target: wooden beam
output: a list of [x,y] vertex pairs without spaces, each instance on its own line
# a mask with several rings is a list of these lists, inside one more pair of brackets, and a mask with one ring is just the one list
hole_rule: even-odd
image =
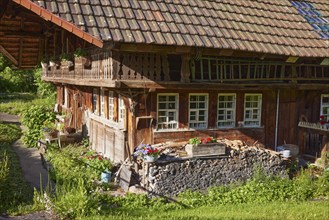
[[19,63],[18,62],[2,45],[0,45],[0,52],[4,55],[16,66],[18,66]]
[[43,34],[39,33],[32,32],[18,31],[5,31],[7,32],[3,32],[3,36],[7,38],[19,38],[23,37],[32,38],[37,38],[35,37],[39,38],[43,37]]
[[0,7],[0,21],[1,19],[4,15],[6,11],[9,0],[3,0],[2,2],[1,0]]

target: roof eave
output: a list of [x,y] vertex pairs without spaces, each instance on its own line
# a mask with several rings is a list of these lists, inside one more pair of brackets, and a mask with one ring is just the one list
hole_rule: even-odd
[[78,27],[71,23],[63,19],[58,16],[53,14],[45,9],[32,2],[28,0],[11,0],[14,2],[35,13],[45,20],[53,23],[72,33],[82,39],[100,48],[104,47],[103,46],[103,41],[97,38],[78,28]]

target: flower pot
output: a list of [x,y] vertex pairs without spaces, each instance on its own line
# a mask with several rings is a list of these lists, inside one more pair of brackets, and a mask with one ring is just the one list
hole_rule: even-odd
[[52,67],[56,66],[56,62],[54,61],[49,61],[49,66]]
[[48,63],[42,62],[41,63],[42,69],[46,69],[48,67]]
[[104,183],[109,183],[111,179],[111,173],[112,175],[111,171],[105,170],[105,171],[101,173],[101,182]]
[[147,155],[145,156],[144,157],[144,162],[149,162],[147,163],[155,162],[157,158],[153,156]]

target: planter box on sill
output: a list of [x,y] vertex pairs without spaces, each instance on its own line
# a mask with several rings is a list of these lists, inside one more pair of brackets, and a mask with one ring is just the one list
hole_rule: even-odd
[[188,156],[193,156],[191,157],[198,156],[210,156],[221,155],[225,155],[226,151],[226,144],[224,143],[209,143],[207,144],[200,144],[196,145],[188,144],[185,146],[185,151],[187,152]]

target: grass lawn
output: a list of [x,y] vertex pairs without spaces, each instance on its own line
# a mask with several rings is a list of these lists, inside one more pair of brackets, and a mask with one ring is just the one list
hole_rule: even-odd
[[38,98],[35,94],[29,93],[10,93],[12,94],[1,93],[0,96],[0,112],[4,112],[15,115],[20,115],[22,111],[32,105],[46,105],[53,106],[54,101],[50,98]]
[[329,201],[311,201],[309,202],[295,203],[291,202],[285,203],[257,204],[252,204],[222,205],[214,207],[208,207],[210,206],[195,208],[188,208],[170,211],[170,210],[163,211],[160,206],[159,210],[135,209],[122,209],[114,211],[105,216],[94,216],[87,219],[91,219],[133,219],[173,219],[177,220],[190,219],[253,219],[267,219],[271,220],[278,219],[282,220],[285,219],[293,220],[297,219],[304,220],[306,219],[323,220],[329,219]]

